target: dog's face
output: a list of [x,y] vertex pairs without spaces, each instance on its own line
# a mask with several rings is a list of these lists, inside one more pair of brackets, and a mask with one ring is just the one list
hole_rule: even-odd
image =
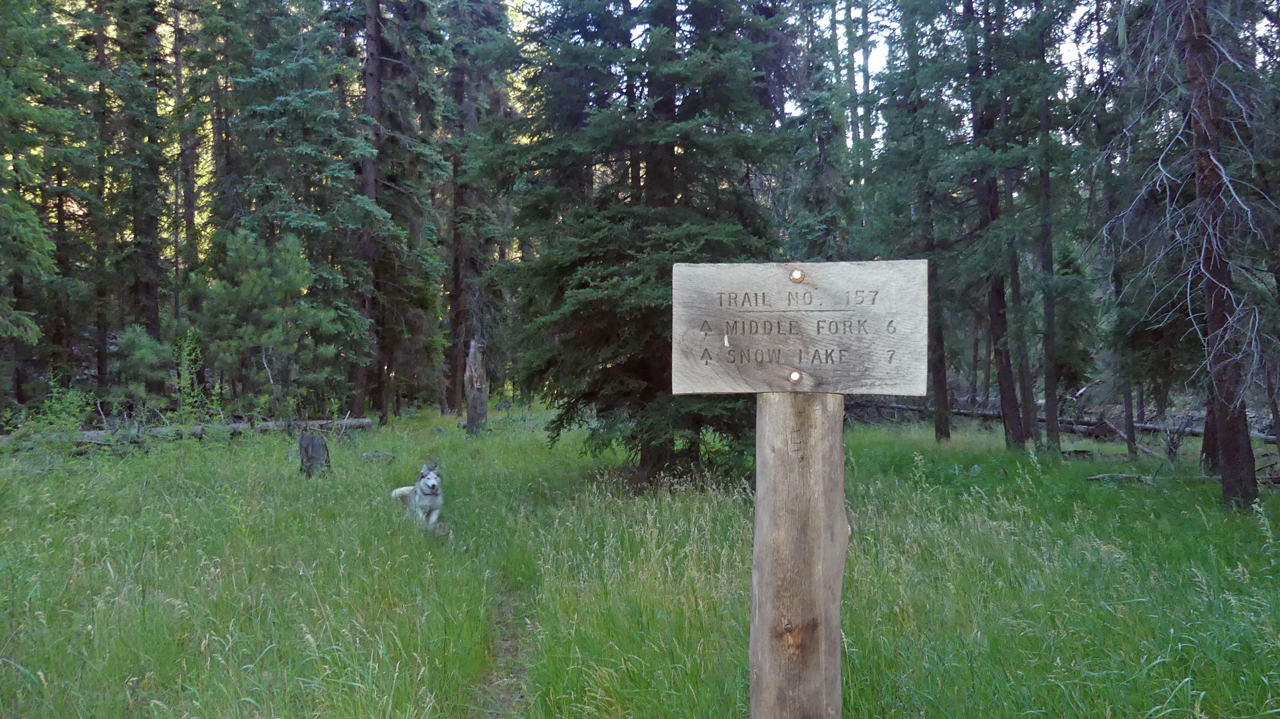
[[423,465],[415,485],[417,491],[421,494],[429,496],[436,496],[440,494],[441,490],[441,479],[434,464]]

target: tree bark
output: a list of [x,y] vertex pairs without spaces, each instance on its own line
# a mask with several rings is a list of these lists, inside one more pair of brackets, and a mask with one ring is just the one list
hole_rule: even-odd
[[982,398],[980,406],[985,409],[989,406],[991,395],[990,391],[991,387],[991,373],[993,361],[993,357],[992,344],[990,340],[990,333],[989,328],[986,337],[987,341],[985,345],[985,351],[983,357],[983,375]]
[[1014,318],[1012,323],[1011,340],[1016,361],[1017,378],[1020,392],[1020,405],[1024,437],[1028,440],[1038,442],[1039,435],[1032,378],[1030,373],[1026,335],[1024,304],[1021,290],[1020,269],[1020,262],[1017,250],[1010,250],[1010,300],[1013,307]]
[[[365,44],[366,54],[363,72],[365,113],[369,120],[368,134],[374,152],[361,160],[360,169],[361,192],[372,204],[376,204],[378,176],[377,166],[382,134],[382,44],[380,0],[365,0]],[[380,336],[375,307],[376,279],[374,266],[377,259],[374,231],[368,227],[354,233],[355,245],[352,252],[360,267],[366,285],[357,289],[356,303],[362,316],[370,322],[375,356],[369,364],[353,363],[349,375],[352,387],[348,402],[350,413],[356,417],[363,417],[371,382],[370,371],[380,360]]]
[[1277,400],[1276,374],[1280,374],[1280,367],[1270,367],[1266,369],[1266,388],[1269,406],[1272,422],[1272,434],[1275,438],[1272,443],[1280,448],[1280,404]]
[[[54,288],[54,323],[52,343],[56,350],[53,358],[53,371],[57,373],[63,386],[68,386],[74,370],[73,343],[72,337],[74,332],[69,293],[63,284]],[[55,259],[59,277],[68,281],[73,279],[74,268],[71,256],[71,240],[67,226],[67,188],[64,170],[60,168],[56,175],[54,198],[55,221],[53,237],[55,248]]]
[[973,338],[972,354],[970,367],[969,388],[968,392],[970,405],[975,408],[978,407],[978,388],[980,337],[979,333],[975,332]]
[[[1277,399],[1279,389],[1276,382],[1280,377],[1280,357],[1272,357],[1272,365],[1266,368],[1267,395],[1272,421],[1273,444],[1280,448],[1280,404]],[[1275,292],[1277,304],[1280,304],[1280,246],[1275,246],[1272,251],[1272,255],[1269,259],[1269,269],[1275,281]]]
[[110,141],[110,127],[108,123],[109,101],[106,85],[106,79],[109,69],[106,51],[106,15],[105,0],[97,0],[95,4],[95,21],[94,38],[98,77],[94,107],[94,121],[97,131],[98,146],[95,161],[95,202],[93,209],[95,278],[95,335],[96,383],[99,388],[106,388],[109,383],[108,343],[109,333],[107,314],[108,287],[113,285],[108,275],[108,269],[111,239],[106,199],[107,177],[107,151]]
[[1217,418],[1218,408],[1213,399],[1211,391],[1206,403],[1206,414],[1202,439],[1200,461],[1205,474],[1215,474],[1219,472],[1220,466],[1220,452],[1218,443],[1219,425]]
[[998,389],[1000,396],[1000,408],[1006,443],[1009,448],[1024,449],[1026,441],[1011,360],[1005,343],[1007,339],[1006,304],[1003,278],[997,275],[990,279],[988,291],[988,307],[990,315],[990,339],[996,370]]
[[950,399],[946,357],[944,313],[938,263],[934,257],[936,250],[932,212],[933,198],[929,183],[929,173],[926,162],[923,136],[920,131],[919,48],[915,12],[905,12],[902,19],[903,33],[907,45],[908,69],[912,89],[909,104],[912,120],[912,130],[915,134],[914,146],[916,167],[916,204],[919,209],[917,220],[921,237],[921,245],[927,258],[928,310],[928,352],[927,363],[933,397],[935,438],[937,442],[950,441]]
[[[471,341],[481,336],[481,294],[478,284],[484,271],[487,246],[478,217],[487,200],[483,186],[470,179],[468,150],[480,132],[478,103],[482,101],[488,81],[481,70],[476,68],[469,44],[459,44],[454,49],[454,62],[449,72],[447,85],[457,117],[452,128],[454,147],[451,158],[452,192],[448,229],[450,248],[450,280],[448,285],[449,317],[449,342],[445,358],[448,377],[447,403],[450,411],[460,414],[466,410],[469,394],[464,378]],[[467,19],[457,18],[457,25],[467,24]]]
[[[29,379],[27,364],[30,352],[25,342],[17,338],[12,338],[11,345],[13,350],[12,381],[12,389],[15,402],[19,405],[25,405],[28,400],[26,392],[26,385]],[[20,272],[13,272],[9,279],[14,301],[13,306],[15,312],[25,312],[29,311],[23,276]],[[17,190],[14,194],[21,194]]]
[[1193,153],[1198,221],[1201,228],[1198,265],[1204,276],[1200,286],[1206,297],[1206,351],[1210,377],[1210,400],[1217,426],[1218,461],[1222,476],[1222,501],[1226,507],[1245,508],[1251,506],[1257,497],[1256,472],[1244,401],[1245,388],[1240,357],[1239,329],[1234,322],[1236,302],[1233,292],[1233,277],[1226,246],[1222,200],[1225,182],[1221,169],[1217,103],[1211,92],[1210,79],[1216,77],[1221,59],[1212,39],[1207,0],[1190,0],[1184,20],[1183,37],[1186,47],[1187,84],[1190,97],[1189,120],[1193,135]]
[[464,378],[466,389],[466,405],[467,409],[466,432],[467,436],[473,436],[484,430],[487,419],[488,385],[483,355],[485,344],[483,340],[473,339],[470,344]]
[[[1039,144],[1038,198],[1039,206],[1039,259],[1044,285],[1042,290],[1043,318],[1042,348],[1043,354],[1045,431],[1046,445],[1051,452],[1060,452],[1061,448],[1058,415],[1058,385],[1055,263],[1052,226],[1051,181],[1049,147],[1051,140],[1050,94],[1041,96],[1038,120]],[[1047,73],[1047,23],[1043,23],[1037,37],[1039,61]],[[1038,16],[1043,10],[1043,4],[1038,0],[1034,6]]]
[[466,68],[457,68],[453,77],[454,100],[458,108],[459,120],[456,128],[458,148],[451,161],[453,194],[450,220],[451,252],[451,272],[449,292],[449,315],[450,345],[447,350],[447,360],[449,368],[449,385],[448,406],[452,412],[461,413],[465,405],[467,393],[464,377],[468,352],[468,342],[476,333],[474,286],[479,268],[475,254],[474,213],[479,203],[475,191],[464,183],[465,168],[462,148],[472,129],[466,121],[467,113],[463,108],[467,103]]
[[[179,297],[184,290],[187,294],[186,311],[192,316],[199,314],[202,305],[201,296],[194,286],[194,274],[201,263],[199,244],[200,239],[197,218],[198,195],[196,166],[200,145],[200,133],[193,119],[194,113],[186,107],[187,95],[184,56],[187,40],[187,32],[182,23],[183,8],[174,4],[174,28],[175,36],[174,59],[174,81],[175,103],[179,107],[182,125],[179,134],[179,152],[178,173],[179,179],[181,224],[183,237],[181,258],[182,273],[180,285],[175,290],[175,297]],[[200,386],[204,385],[204,369],[202,365],[198,370],[199,376],[197,381]]]
[[[988,279],[988,295],[989,337],[995,362],[1002,418],[1007,446],[1022,449],[1026,443],[1022,419],[1017,399],[1015,382],[1007,345],[1007,303],[1005,295],[1005,276],[996,271]],[[973,0],[962,0],[962,20],[966,45],[966,71],[968,82],[973,142],[991,146],[994,124],[989,99],[984,88],[986,80],[979,53],[978,36],[979,25],[975,14]],[[995,168],[985,163],[976,170],[974,177],[977,212],[976,230],[979,237],[998,218],[1000,201]]]
[[939,295],[937,260],[929,260],[928,265],[929,306],[928,327],[928,362],[933,394],[935,440],[939,442],[950,441],[950,403],[945,348],[945,334],[942,316],[943,312]]
[[[854,177],[855,183],[865,176],[865,170],[862,166],[862,127],[859,110],[861,106],[858,85],[857,63],[855,52],[859,45],[854,0],[845,0],[845,43],[847,54],[845,60],[848,66],[847,78],[845,88],[848,96],[847,126],[850,131],[852,145],[854,149]],[[860,189],[860,183],[855,186]]]
[[1138,454],[1138,449],[1134,417],[1133,399],[1131,386],[1126,382],[1121,385],[1121,391],[1123,399],[1124,421],[1123,425],[1124,429],[1125,439],[1128,451],[1131,456],[1136,458]]
[[843,396],[834,394],[767,393],[758,395],[756,443],[757,471],[749,652],[750,684],[750,716],[754,719],[788,719],[840,717],[842,713],[840,604],[849,532],[844,495]]
[[[645,204],[649,207],[671,207],[680,193],[677,187],[677,165],[676,144],[671,141],[660,142],[655,141],[649,143],[644,185]],[[665,126],[677,122],[679,79],[674,72],[659,65],[658,69],[650,80],[648,96],[652,98],[650,114],[653,122]],[[655,0],[651,5],[651,20],[653,27],[664,29],[671,43],[682,33],[678,21],[679,8],[676,0]],[[676,61],[676,52],[669,46],[664,54],[664,63]]]
[[[134,240],[142,254],[143,267],[140,281],[145,327],[152,340],[161,341],[160,306],[160,262],[161,256],[160,221],[161,217],[160,192],[161,153],[159,132],[161,121],[159,116],[160,70],[161,63],[158,30],[160,22],[158,3],[148,2],[145,6],[145,16],[143,20],[142,50],[145,54],[148,96],[144,101],[143,117],[134,121],[144,126],[136,129],[138,138],[145,137],[145,142],[136,147],[139,163],[139,168],[134,180],[133,226]],[[163,381],[148,381],[148,392],[159,394],[164,391]]]

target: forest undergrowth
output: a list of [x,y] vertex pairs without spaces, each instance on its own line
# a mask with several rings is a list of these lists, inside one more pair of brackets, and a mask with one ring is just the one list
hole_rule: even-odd
[[[491,432],[467,441],[453,418],[424,414],[373,432],[330,437],[333,473],[310,480],[299,475],[285,435],[153,443],[119,454],[103,450],[76,457],[64,447],[0,455],[0,717],[695,717],[746,716],[752,505],[745,483],[680,475],[637,497],[619,479],[620,457],[583,458],[578,433],[549,449],[541,426],[547,415],[516,409],[491,415]],[[938,448],[924,426],[852,428],[846,435],[848,508],[852,530],[843,603],[845,716],[856,717],[1257,717],[1280,713],[1280,497],[1269,487],[1255,512],[1223,513],[1216,484],[1196,480],[1197,468],[1129,462],[1122,445],[1072,444],[1102,452],[1092,462],[1006,452],[998,434],[963,424],[952,443]],[[410,482],[427,454],[437,457],[445,477],[447,536],[427,537],[415,530],[389,490]],[[480,702],[478,687],[520,683],[502,702]],[[1151,481],[1086,481],[1101,473],[1155,475]],[[394,462],[364,462],[362,453],[392,452]]]

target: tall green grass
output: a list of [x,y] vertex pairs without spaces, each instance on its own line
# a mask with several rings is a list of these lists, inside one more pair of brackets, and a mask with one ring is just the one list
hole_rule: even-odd
[[[617,458],[583,459],[577,435],[550,450],[535,420],[497,416],[492,433],[467,441],[448,419],[420,418],[330,442],[335,472],[310,480],[300,477],[284,436],[245,437],[227,442],[156,443],[123,457],[32,452],[0,456],[0,717],[480,717],[498,712],[535,717],[746,717],[752,502],[746,491],[719,491],[687,476],[637,498],[614,481]],[[923,428],[859,428],[846,435],[851,539],[843,604],[845,716],[1253,717],[1280,714],[1280,502],[1269,489],[1258,513],[1225,514],[1218,507],[1216,487],[1162,467],[1152,485],[1085,481],[1097,472],[1153,473],[1155,464],[1130,465],[1122,455],[1076,465],[1004,452],[995,433],[967,431],[940,448]],[[388,492],[412,479],[425,454],[437,456],[445,473],[447,538],[418,533]],[[498,604],[516,615],[506,626],[523,646],[513,678],[524,684],[523,699],[506,706],[483,705],[478,688],[494,680]],[[396,464],[365,464],[360,453],[391,450]]]
[[[280,435],[236,439],[228,444],[159,443],[123,458],[31,453],[0,458],[0,700],[2,716],[401,717],[471,716],[472,687],[489,670],[490,612],[498,597],[504,567],[527,586],[536,575],[526,548],[507,531],[532,506],[550,507],[589,476],[572,443],[553,455],[535,430],[500,431],[470,443],[454,428],[439,436],[429,431],[440,422],[407,422],[394,429],[330,439],[334,473],[307,481],[288,456],[292,440]],[[445,473],[451,538],[426,537],[414,529],[389,491],[412,481],[426,453],[438,456]],[[393,451],[398,463],[366,464],[359,456],[369,450]]]

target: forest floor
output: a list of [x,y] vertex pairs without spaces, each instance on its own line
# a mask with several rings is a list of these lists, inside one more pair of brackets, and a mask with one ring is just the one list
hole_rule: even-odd
[[[495,412],[489,433],[468,441],[454,419],[425,414],[330,441],[334,472],[311,480],[299,476],[286,435],[156,442],[119,454],[101,450],[81,456],[57,447],[0,456],[0,717],[325,717],[746,717],[752,511],[749,492],[678,477],[638,497],[621,487],[618,457],[584,458],[578,433],[548,448],[541,413]],[[1280,714],[1280,493],[1268,486],[1256,512],[1223,513],[1214,482],[1198,481],[1191,461],[1175,470],[1148,457],[1132,464],[1120,446],[1070,440],[1069,448],[1102,452],[1085,462],[1006,452],[999,434],[962,422],[952,443],[938,447],[925,426],[855,427],[846,434],[848,509],[852,533],[843,599],[845,717],[1250,717]],[[425,454],[437,457],[444,474],[446,537],[427,537],[415,530],[389,491],[412,481]],[[362,452],[391,451],[394,463],[366,463]],[[1150,478],[1086,481],[1099,473]]]

